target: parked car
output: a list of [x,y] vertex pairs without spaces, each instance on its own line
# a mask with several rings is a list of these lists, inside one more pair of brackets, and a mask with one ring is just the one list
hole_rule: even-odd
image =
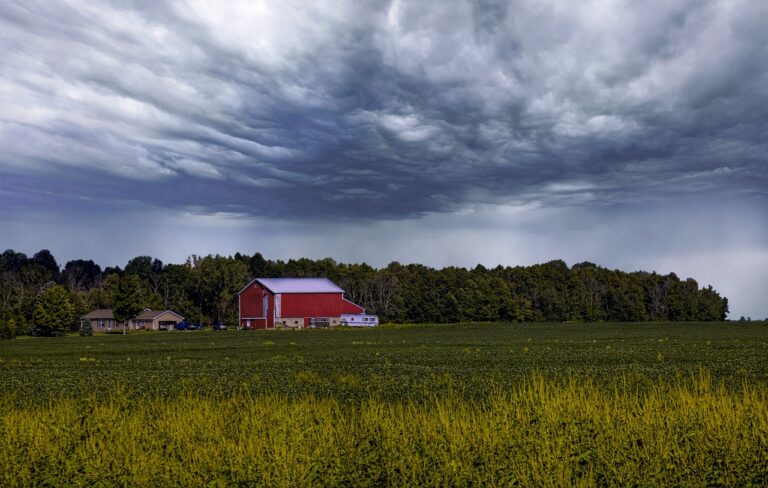
[[183,331],[190,330],[202,330],[205,326],[201,323],[193,323],[185,320],[175,324],[174,329]]
[[219,331],[226,330],[227,330],[227,325],[221,322],[219,322],[213,325],[213,330]]
[[190,324],[188,321],[184,320],[184,321],[177,322],[174,326],[175,331],[176,330],[189,330]]

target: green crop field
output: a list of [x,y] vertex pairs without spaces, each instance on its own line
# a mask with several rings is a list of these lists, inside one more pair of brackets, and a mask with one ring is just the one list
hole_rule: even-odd
[[296,331],[143,333],[86,337],[24,338],[0,342],[0,486],[82,485],[127,486],[334,486],[470,486],[677,485],[768,486],[768,325],[723,323],[594,323],[590,324],[469,324]]
[[132,335],[97,335],[92,337],[26,338],[0,342],[0,388],[21,405],[66,396],[81,396],[110,392],[117,384],[137,395],[171,394],[188,390],[208,394],[227,394],[245,389],[254,393],[278,393],[292,396],[310,393],[345,400],[366,398],[372,395],[390,400],[429,397],[448,387],[473,396],[495,387],[515,384],[535,370],[549,377],[573,375],[611,383],[619,377],[635,378],[639,381],[672,380],[678,376],[694,374],[704,367],[716,381],[737,387],[744,382],[767,382],[768,378],[768,325],[693,323],[588,324],[473,324],[292,331],[139,333]]

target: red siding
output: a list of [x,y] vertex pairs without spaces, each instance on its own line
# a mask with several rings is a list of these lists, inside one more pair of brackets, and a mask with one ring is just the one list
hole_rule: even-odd
[[266,329],[265,319],[241,319],[241,328],[246,329]]
[[342,294],[326,293],[308,293],[304,294],[281,294],[281,316],[286,317],[337,317],[344,313],[361,313],[363,309],[342,299]]
[[262,288],[255,282],[240,294],[240,318],[243,319],[249,318],[264,317],[264,314],[262,310]]
[[342,314],[359,314],[365,312],[364,308],[347,300],[342,298]]

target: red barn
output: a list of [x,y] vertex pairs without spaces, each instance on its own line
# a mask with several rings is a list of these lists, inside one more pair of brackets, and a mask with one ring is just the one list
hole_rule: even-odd
[[277,327],[305,328],[311,326],[330,326],[339,325],[341,314],[363,314],[365,309],[345,299],[343,290],[326,278],[255,278],[238,293],[240,327],[248,329],[269,329]]

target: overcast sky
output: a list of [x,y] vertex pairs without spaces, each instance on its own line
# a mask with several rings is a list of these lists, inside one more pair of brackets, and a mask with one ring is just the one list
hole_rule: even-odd
[[768,315],[768,1],[460,1],[182,1],[140,0],[120,2],[27,0],[0,3],[0,247],[31,253],[46,247],[60,260],[91,258],[103,265],[123,265],[132,256],[148,254],[168,262],[181,262],[190,254],[262,252],[267,258],[324,257],[382,265],[394,260],[432,265],[524,265],[562,258],[570,264],[587,260],[615,269],[671,272],[712,285],[731,300],[731,318]]

